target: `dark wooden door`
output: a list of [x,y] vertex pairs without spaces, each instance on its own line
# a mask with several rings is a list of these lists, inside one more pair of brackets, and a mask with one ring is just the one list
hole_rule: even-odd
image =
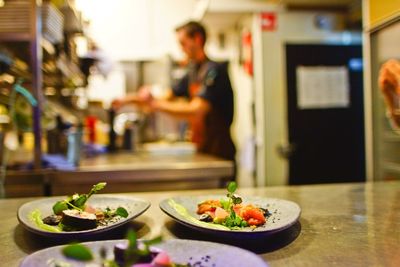
[[[363,104],[363,79],[361,59],[362,55],[362,47],[358,45],[300,45],[286,44],[288,119],[289,140],[292,149],[289,158],[289,184],[298,184],[329,183],[364,181],[365,177],[364,123]],[[313,108],[299,108],[298,103],[297,80],[296,69],[300,66],[345,66],[348,72],[349,82],[349,105],[345,107]]]

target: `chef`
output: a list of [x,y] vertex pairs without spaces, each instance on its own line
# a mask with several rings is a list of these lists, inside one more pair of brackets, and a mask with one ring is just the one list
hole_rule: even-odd
[[[230,134],[230,128],[233,118],[233,93],[227,69],[227,65],[216,62],[208,58],[204,49],[207,38],[206,29],[199,23],[194,21],[190,21],[176,28],[176,32],[177,38],[183,51],[187,57],[188,61],[187,74],[161,99],[154,99],[147,87],[142,88],[137,95],[129,95],[124,98],[115,100],[112,107],[117,108],[127,103],[135,103],[148,106],[153,110],[163,112],[169,114],[178,119],[183,119],[189,122],[191,133],[191,139],[196,145],[199,152],[210,154],[226,159],[231,160],[235,160],[235,147]],[[175,101],[177,97],[184,97],[187,101]]]

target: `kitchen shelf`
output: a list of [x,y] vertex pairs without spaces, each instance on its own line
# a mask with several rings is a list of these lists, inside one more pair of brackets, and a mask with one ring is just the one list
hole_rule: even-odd
[[[31,0],[10,0],[5,2],[5,6],[0,9],[0,42],[5,51],[13,60],[20,59],[19,63],[24,62],[29,66],[25,69],[17,67],[23,65],[13,64],[18,68],[12,67],[6,73],[16,78],[23,78],[24,85],[38,101],[38,105],[32,108],[32,129],[34,136],[34,168],[38,170],[42,169],[42,131],[41,120],[49,101],[44,102],[46,88],[56,92],[51,97],[61,103],[70,101],[68,97],[62,97],[60,89],[65,88],[76,88],[85,86],[85,77],[80,69],[79,60],[72,46],[72,36],[78,32],[82,33],[82,27],[79,14],[69,5],[69,1],[60,7],[54,6],[50,0],[39,1]],[[0,87],[6,91],[0,93],[0,102],[8,104],[9,92],[6,90],[11,90],[14,81],[0,80]]]
[[13,41],[24,42],[29,42],[31,39],[31,37],[29,33],[0,33],[0,41],[2,42]]
[[[0,10],[0,39],[3,45],[11,51],[13,56],[13,63],[10,70],[6,73],[13,75],[17,78],[22,77],[30,83],[28,87],[37,101],[37,105],[32,108],[32,128],[34,135],[34,146],[33,155],[35,168],[40,170],[42,163],[42,156],[41,139],[42,141],[41,118],[43,97],[42,62],[41,39],[42,41],[42,27],[43,25],[41,20],[42,2],[33,0],[15,0],[11,1],[5,1],[4,5]],[[28,62],[28,68],[21,68],[23,65],[17,63]],[[21,58],[20,62],[16,61],[16,58]]]

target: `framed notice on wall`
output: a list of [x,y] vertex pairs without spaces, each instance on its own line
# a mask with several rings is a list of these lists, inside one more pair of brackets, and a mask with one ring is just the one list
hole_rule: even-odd
[[346,108],[350,106],[349,77],[347,66],[300,66],[296,68],[297,88],[297,105],[299,109],[331,108]]

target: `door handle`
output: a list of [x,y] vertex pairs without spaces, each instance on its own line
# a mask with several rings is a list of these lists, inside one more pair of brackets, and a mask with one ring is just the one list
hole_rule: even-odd
[[290,144],[282,144],[277,146],[277,152],[279,156],[285,159],[289,159],[294,153],[296,150],[296,144],[292,143],[288,143]]

